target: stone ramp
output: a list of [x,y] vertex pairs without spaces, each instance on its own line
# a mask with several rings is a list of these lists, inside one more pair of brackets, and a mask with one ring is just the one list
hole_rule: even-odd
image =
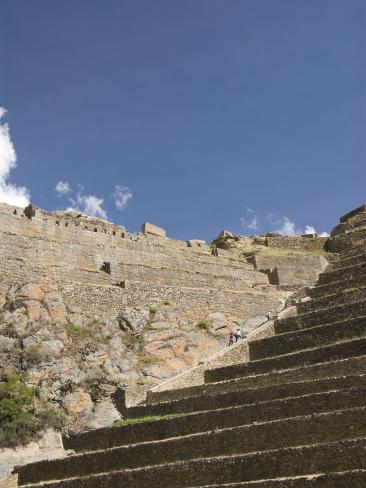
[[350,358],[312,365],[310,365],[251,376],[235,378],[214,383],[207,383],[203,385],[162,391],[154,391],[149,394],[147,404],[154,404],[209,394],[214,394],[240,390],[273,387],[277,385],[286,385],[297,382],[320,381],[354,374],[358,375],[360,371],[366,370],[366,356]]
[[[341,253],[339,260],[320,276],[318,285],[309,292],[310,299],[297,305],[298,315],[274,321],[275,335],[248,343],[249,361],[204,371],[205,384],[173,390],[150,392],[147,403],[126,409],[125,405],[120,405],[125,417],[138,418],[146,422],[88,432],[64,439],[65,448],[76,450],[76,454],[63,459],[32,464],[18,469],[19,486],[58,488],[170,487],[193,488],[199,487],[296,488],[364,488],[366,484],[366,297],[362,290],[366,285],[365,247],[360,245],[354,250]],[[177,415],[152,421],[149,416]]]

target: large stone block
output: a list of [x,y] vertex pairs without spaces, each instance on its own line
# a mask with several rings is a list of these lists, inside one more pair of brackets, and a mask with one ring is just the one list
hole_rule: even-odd
[[150,234],[161,237],[166,237],[166,231],[162,228],[150,223],[146,222],[142,225],[141,230],[141,232],[145,234]]

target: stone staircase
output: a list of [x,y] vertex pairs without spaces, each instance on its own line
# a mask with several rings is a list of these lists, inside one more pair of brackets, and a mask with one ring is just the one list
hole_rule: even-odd
[[323,488],[365,488],[366,481],[366,247],[364,243],[349,251],[342,252],[339,260],[321,274],[317,285],[309,291],[311,300],[298,304],[298,316],[274,321],[275,335],[249,343],[250,361],[205,371],[205,385],[155,392],[149,399],[149,403],[124,409],[125,417],[136,418],[172,415],[167,418],[91,431],[64,439],[65,448],[74,450],[75,454],[63,459],[40,462],[18,468],[19,486],[58,488],[170,487]]

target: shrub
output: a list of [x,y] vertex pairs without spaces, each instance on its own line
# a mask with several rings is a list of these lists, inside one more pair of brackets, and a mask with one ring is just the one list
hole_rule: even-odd
[[197,327],[202,330],[207,330],[209,327],[210,326],[206,323],[207,322],[201,321],[197,323]]
[[57,429],[61,429],[63,422],[63,416],[39,398],[38,391],[34,388],[29,387],[23,383],[17,375],[13,374],[8,374],[0,384],[0,448],[9,447],[14,447],[21,444],[25,444],[30,441],[43,430],[50,427]]
[[159,357],[150,355],[145,355],[141,360],[144,365],[150,365],[159,364],[161,363],[161,359]]
[[150,307],[149,309],[149,313],[153,315],[155,315],[157,312],[158,311],[156,307]]
[[164,305],[167,306],[171,305],[171,302],[169,301],[164,301]]
[[28,363],[33,364],[37,364],[47,359],[47,354],[43,346],[40,342],[33,342],[33,343],[26,347],[23,352],[23,357],[27,362]]
[[80,329],[80,327],[74,324],[71,323],[67,325],[67,331],[71,334],[75,334],[79,333]]

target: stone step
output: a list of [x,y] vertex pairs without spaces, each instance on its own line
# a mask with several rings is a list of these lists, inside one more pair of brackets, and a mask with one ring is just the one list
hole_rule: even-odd
[[345,291],[349,291],[357,288],[361,288],[366,286],[366,276],[361,276],[354,279],[346,279],[338,281],[323,285],[317,285],[314,287],[309,289],[309,296],[315,299],[331,295]]
[[[244,454],[238,454],[231,456],[218,456],[205,458],[201,455],[197,459],[193,459],[167,463],[135,469],[127,469],[96,475],[38,484],[29,484],[27,488],[93,488],[97,486],[101,488],[114,488],[118,487],[129,488],[141,487],[146,488],[187,488],[191,486],[203,486],[211,483],[213,479],[220,484],[259,480],[283,477],[308,476],[319,473],[329,473],[365,469],[366,459],[366,440],[361,438],[355,440],[348,440],[328,442],[312,445],[294,446]],[[286,437],[291,437],[289,432],[283,431]],[[245,436],[241,440],[245,443]],[[205,445],[210,447],[211,442]]]
[[347,250],[343,250],[340,254],[340,259],[344,259],[350,257],[352,257],[356,255],[364,253],[366,250],[366,245],[365,241],[361,241],[360,243],[356,244],[355,244],[350,248]]
[[[250,412],[258,419],[269,420],[282,415],[281,407],[287,416],[295,416],[302,412],[310,412],[319,409],[330,409],[330,404],[323,402],[340,401],[348,397],[348,402],[360,402],[360,394],[356,389],[363,393],[366,387],[366,380],[365,375],[351,375],[342,377],[292,383],[291,385],[281,384],[269,387],[233,392],[212,396],[194,397],[194,402],[184,399],[162,404],[156,404],[154,410],[141,408],[135,415],[142,417],[149,412],[156,415],[160,414],[188,412],[185,416],[147,422],[100,429],[70,436],[63,439],[65,449],[71,449],[77,452],[86,452],[111,448],[134,443],[161,440],[170,437],[177,437],[211,429],[213,424],[218,428],[232,427],[236,425],[242,425],[251,421]],[[297,404],[303,401],[304,405],[296,409]],[[231,414],[227,415],[222,415],[229,410]],[[257,411],[259,406],[264,411]],[[316,403],[310,407],[311,401]],[[334,403],[331,408],[336,408]]]
[[349,256],[345,257],[341,256],[339,260],[332,263],[328,269],[330,271],[351,266],[358,265],[364,263],[366,263],[366,250],[365,248],[365,252],[360,252],[356,254]]
[[303,303],[299,303],[297,306],[298,315],[300,315],[312,312],[323,309],[330,308],[334,306],[351,303],[358,302],[365,300],[366,296],[366,285],[363,287],[351,288],[347,288],[343,290],[338,291],[334,294],[320,297]]
[[365,275],[366,271],[366,263],[361,264],[357,264],[352,266],[341,268],[331,271],[326,271],[319,275],[319,281],[318,279],[319,284],[324,284],[329,283],[347,278],[347,279],[354,278]]
[[210,370],[206,370],[204,374],[205,382],[216,382],[241,377],[249,376],[274,371],[289,369],[306,365],[323,363],[335,360],[353,357],[362,356],[366,355],[366,339],[356,339],[354,340],[330,345],[266,359],[256,360],[248,362]]
[[[313,474],[309,476],[286,477],[274,479],[248,482],[218,484],[201,486],[200,488],[362,488],[366,486],[366,469],[359,469],[350,471],[338,472],[327,474]],[[189,488],[196,488],[197,486],[192,486]]]
[[250,360],[255,360],[278,356],[296,351],[322,346],[349,340],[356,338],[366,337],[366,316],[362,319],[350,320],[323,325],[301,330],[294,331],[270,337],[255,341],[249,343],[249,354]]
[[[221,439],[223,443],[220,449],[207,451],[209,456],[215,455],[232,454],[241,452],[239,437],[230,448],[231,438],[235,440],[238,430],[247,436],[246,444],[255,447],[251,450],[265,450],[269,447],[264,444],[254,440],[255,431],[261,433],[261,428],[257,427],[252,431],[253,423],[258,426],[262,425],[262,436],[269,432],[273,432],[274,440],[278,448],[278,429],[276,422],[282,422],[283,427],[289,422],[296,428],[303,418],[305,423],[309,421],[309,415],[324,415],[328,413],[338,419],[356,416],[360,407],[366,414],[365,399],[365,388],[354,388],[347,390],[311,395],[244,406],[207,412],[207,417],[203,414],[187,417],[188,421],[194,419],[200,428],[198,432],[188,430],[186,425],[184,436],[177,430],[172,422],[172,431],[168,438],[162,440],[148,441],[144,438],[141,443],[133,445],[121,445],[112,449],[99,450],[52,461],[43,461],[28,465],[18,469],[19,485],[41,481],[77,477],[128,468],[138,467],[176,460],[200,457],[204,454],[204,447],[201,454],[196,450],[190,452],[192,444],[196,441],[202,446],[204,440],[211,442],[210,432],[215,425],[215,433],[222,432]],[[170,458],[170,451],[176,450],[176,457]],[[295,444],[281,444],[281,447],[297,445],[294,439]]]
[[305,329],[338,322],[347,321],[366,316],[366,300],[362,301],[338,305],[325,309],[317,310],[309,313],[283,319],[275,320],[274,324],[275,334],[281,334]]
[[149,391],[147,398],[147,405],[184,399],[198,396],[219,394],[242,390],[272,387],[278,385],[282,385],[297,382],[334,379],[339,377],[357,375],[362,371],[366,371],[366,356],[345,359],[307,366],[281,371],[220,381],[216,383],[208,383],[196,386],[160,391]]
[[126,416],[130,418],[135,418],[159,415],[165,415],[173,413],[185,413],[203,411],[207,411],[215,409],[228,408],[235,406],[249,404],[255,404],[259,402],[298,396],[320,392],[326,392],[333,389],[337,390],[352,387],[365,387],[365,376],[361,374],[357,375],[320,380],[299,382],[260,388],[253,388],[211,395],[204,395],[168,402],[161,403],[150,405],[142,405],[129,408]]

